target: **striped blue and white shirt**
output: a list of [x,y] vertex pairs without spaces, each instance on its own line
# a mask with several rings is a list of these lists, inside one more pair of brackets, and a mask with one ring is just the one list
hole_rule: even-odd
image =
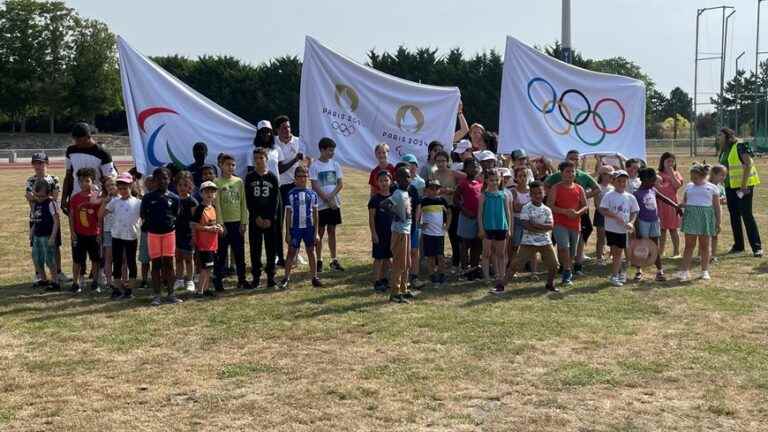
[[292,214],[292,228],[314,228],[312,219],[313,210],[318,207],[318,195],[313,191],[306,188],[294,188],[289,193],[286,207],[291,208]]

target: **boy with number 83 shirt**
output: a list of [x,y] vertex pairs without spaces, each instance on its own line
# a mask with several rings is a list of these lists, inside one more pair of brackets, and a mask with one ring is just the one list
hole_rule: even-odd
[[280,191],[277,176],[268,170],[267,164],[268,158],[267,150],[263,148],[256,148],[253,153],[255,169],[245,176],[245,193],[249,217],[249,228],[250,254],[253,280],[251,285],[244,288],[259,288],[262,265],[261,259],[262,243],[266,251],[266,262],[267,288],[272,288],[276,286],[275,273],[276,245],[282,240],[278,229],[279,195]]

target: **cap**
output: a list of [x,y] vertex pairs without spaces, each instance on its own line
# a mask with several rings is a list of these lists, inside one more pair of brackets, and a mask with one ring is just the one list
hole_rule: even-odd
[[527,152],[523,149],[515,149],[511,154],[512,159],[515,160],[519,159],[526,158],[528,157]]
[[504,177],[511,177],[512,175],[512,171],[508,168],[502,167],[497,170],[499,176]]
[[116,182],[129,184],[133,183],[133,177],[130,173],[126,172],[122,172],[124,173],[119,174],[116,179]]
[[402,162],[406,162],[412,164],[418,165],[418,161],[414,154],[406,154],[402,156],[401,160]]
[[210,181],[206,181],[202,183],[200,187],[200,190],[211,189],[218,189],[218,187],[214,182]]
[[488,150],[483,150],[474,153],[475,158],[480,162],[482,162],[488,160],[497,160],[496,155],[492,152]]
[[625,177],[629,178],[629,177],[628,173],[624,170],[617,170],[613,172],[612,177],[614,178]]
[[466,151],[472,148],[471,142],[469,140],[463,139],[456,144],[456,145],[453,151],[454,152],[458,154],[464,153]]
[[38,152],[33,154],[32,153],[31,160],[33,162],[47,162],[50,160],[49,159],[46,153],[42,152]]
[[426,182],[426,188],[431,188],[435,187],[436,188],[440,188],[441,186],[441,184],[439,180],[437,179],[433,179]]
[[262,120],[257,123],[257,130],[264,128],[266,128],[273,129],[270,121],[266,120]]

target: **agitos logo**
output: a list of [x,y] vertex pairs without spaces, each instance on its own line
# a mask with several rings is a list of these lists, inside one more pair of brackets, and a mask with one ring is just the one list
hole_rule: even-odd
[[418,133],[423,128],[425,121],[423,112],[415,105],[406,104],[408,105],[402,105],[397,111],[395,117],[396,124],[401,131],[408,133]]
[[[151,165],[156,167],[165,166],[166,164],[158,159],[155,150],[156,142],[161,131],[166,126],[165,122],[152,131],[148,140],[146,152],[148,161]],[[137,118],[139,126],[142,132],[146,134],[145,125],[146,121],[154,115],[163,114],[170,114],[179,115],[177,112],[169,108],[163,107],[150,107],[140,112]],[[175,156],[171,149],[170,143],[166,140],[166,148],[168,156],[174,164],[180,167],[186,166],[187,165]]]
[[338,106],[347,109],[352,112],[356,111],[359,105],[359,97],[356,91],[351,87],[347,85],[343,84],[336,84],[335,89],[335,100]]

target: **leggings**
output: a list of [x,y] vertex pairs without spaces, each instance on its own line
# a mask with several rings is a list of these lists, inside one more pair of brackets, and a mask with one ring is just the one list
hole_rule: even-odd
[[459,267],[461,263],[461,240],[457,233],[458,226],[458,222],[460,211],[458,207],[451,207],[451,211],[452,217],[448,232],[451,246],[452,254],[452,266]]
[[138,241],[136,240],[125,240],[112,237],[113,269],[113,279],[118,280],[122,279],[123,265],[123,259],[126,259],[128,271],[128,279],[136,279],[137,275],[136,253]]

